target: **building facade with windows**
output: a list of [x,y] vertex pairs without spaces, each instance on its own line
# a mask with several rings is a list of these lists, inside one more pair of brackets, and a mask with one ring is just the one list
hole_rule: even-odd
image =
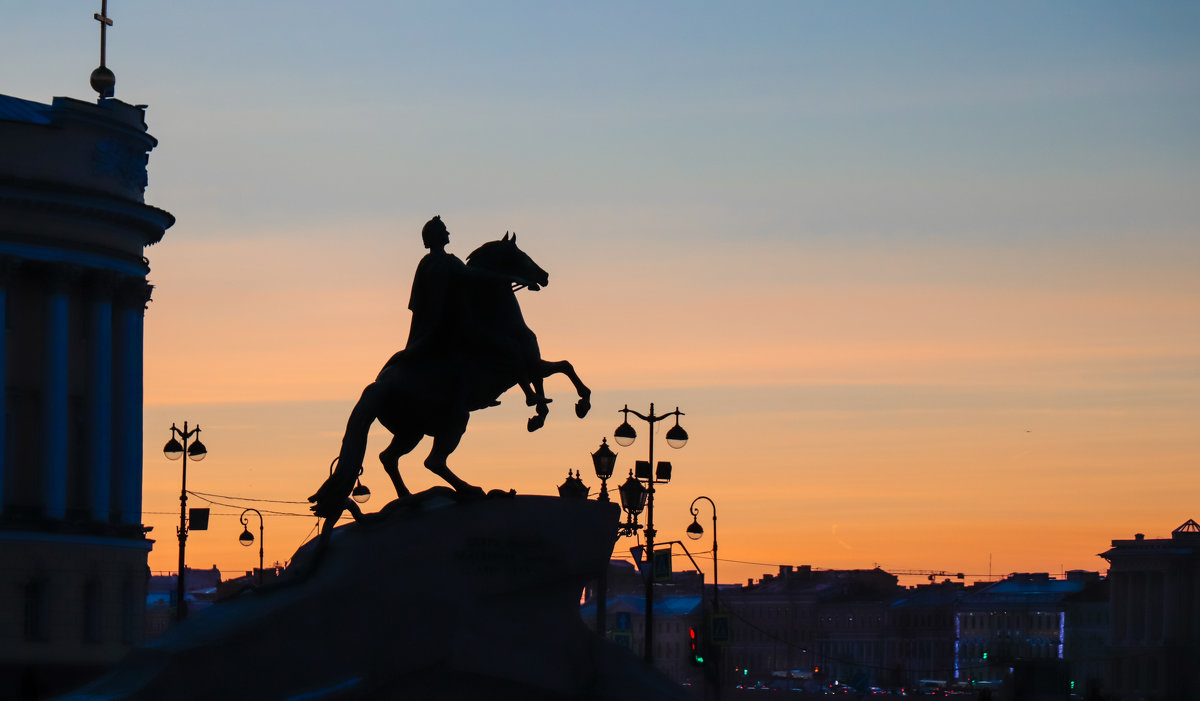
[[1190,519],[1174,530],[1169,538],[1149,539],[1139,533],[1132,539],[1112,540],[1112,548],[1100,555],[1110,562],[1109,574],[1111,605],[1111,647],[1108,688],[1113,700],[1140,699],[1147,701],[1200,698],[1200,667],[1195,663],[1200,655],[1200,524]]
[[147,132],[143,108],[105,97],[91,103],[60,96],[47,105],[0,94],[0,362],[0,592],[0,686],[43,694],[109,666],[142,639],[150,546],[141,522],[143,316],[151,294],[144,248],[160,240],[175,218],[145,202],[148,155],[157,143]]

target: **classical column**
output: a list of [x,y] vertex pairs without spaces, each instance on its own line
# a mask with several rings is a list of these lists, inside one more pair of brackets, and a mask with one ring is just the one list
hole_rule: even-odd
[[89,350],[87,449],[89,472],[89,508],[92,519],[99,522],[109,522],[111,509],[113,423],[113,325],[112,298],[115,288],[115,281],[110,273],[98,272],[89,281],[89,290],[92,296],[91,309],[91,342]]
[[44,463],[43,504],[45,516],[52,519],[65,519],[67,498],[67,459],[69,312],[68,290],[72,271],[64,265],[52,265],[48,270],[46,297],[46,339],[44,356],[42,455]]
[[141,516],[142,459],[143,345],[143,318],[151,287],[144,279],[130,278],[122,286],[117,323],[119,337],[118,376],[116,409],[118,420],[119,463],[116,468],[120,475],[120,492],[118,498],[121,524],[139,525]]
[[4,514],[7,496],[5,489],[7,481],[8,464],[7,459],[8,452],[7,429],[7,327],[8,323],[7,314],[8,305],[7,300],[8,287],[17,263],[14,259],[4,255],[0,260],[0,515]]

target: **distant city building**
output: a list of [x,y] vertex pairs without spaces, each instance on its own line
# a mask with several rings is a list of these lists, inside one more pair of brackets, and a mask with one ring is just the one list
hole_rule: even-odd
[[[176,623],[177,590],[178,574],[154,575],[149,578],[146,600],[145,638],[150,640],[165,632]],[[212,605],[221,598],[221,592],[227,583],[221,581],[221,573],[215,565],[207,570],[200,570],[187,567],[185,573],[185,596],[189,613],[196,613]]]
[[[705,626],[712,604],[711,587],[701,587],[697,572],[679,573],[675,586],[657,586],[656,601],[656,665],[681,682],[711,684],[716,676],[711,664],[720,666],[723,686],[835,692],[864,691],[873,686],[909,690],[938,687],[1015,694],[1027,699],[1056,698],[1102,692],[1107,664],[1109,607],[1107,581],[1096,572],[1072,571],[1060,580],[1045,573],[1015,574],[997,582],[966,584],[949,580],[912,587],[900,587],[896,576],[882,570],[817,570],[809,566],[781,566],[779,571],[738,586],[721,586],[721,614],[728,617],[729,641],[725,646],[702,645],[706,673],[679,664],[688,660],[679,644],[684,626]],[[639,650],[643,635],[643,580],[631,564],[614,561],[609,577],[608,638]],[[589,626],[595,623],[594,591],[590,591],[582,613]]]
[[894,688],[910,687],[922,679],[949,681],[956,679],[956,614],[968,589],[962,582],[946,581],[921,585],[903,590],[892,601],[888,611],[888,649],[883,675],[877,679],[878,683]]
[[[691,662],[689,629],[703,636],[706,630],[706,605],[712,605],[702,594],[702,575],[694,571],[673,572],[671,581],[655,585],[654,622],[654,662],[656,667],[677,683],[699,685],[703,682],[703,669]],[[607,587],[607,620],[604,637],[640,656],[644,653],[645,629],[645,589],[640,575],[631,563],[615,560],[610,562]],[[596,622],[596,590],[589,587],[580,613],[586,625],[594,630]]]
[[[720,588],[721,614],[728,617],[729,644],[702,648],[707,664],[719,664],[724,687],[817,690],[830,687],[949,688],[988,690],[1009,699],[1105,698],[1114,701],[1168,701],[1200,698],[1200,559],[1200,524],[1189,519],[1164,539],[1113,540],[1111,549],[1101,554],[1111,565],[1107,576],[1076,569],[1057,579],[1046,573],[1016,573],[996,582],[964,583],[948,581],[906,588],[884,570],[828,570],[787,566],[742,586],[724,585]],[[707,624],[713,587],[704,587],[698,572],[678,573],[675,585],[656,586],[656,664],[680,681],[711,684],[716,675],[710,668],[702,675],[681,666],[681,630]],[[609,576],[607,636],[640,651],[643,630],[643,580],[634,566],[614,560]],[[590,590],[582,613],[589,626],[595,623],[594,590]]]
[[[1081,694],[1086,686],[1100,690],[1098,656],[1104,655],[1105,637],[1098,630],[1106,619],[1107,602],[1103,580],[1096,572],[1073,571],[1064,579],[1051,578],[1048,573],[1019,573],[966,594],[956,608],[955,679],[973,681],[1011,681],[1021,696],[1029,698],[1060,698],[1071,691],[1072,684]],[[1069,624],[1081,626],[1074,631]]]
[[880,677],[886,668],[886,636],[887,608],[899,591],[897,577],[881,570],[814,570],[809,566],[781,566],[777,575],[769,574],[734,591],[721,590],[722,607],[730,614],[731,643],[722,653],[724,669],[758,681],[785,679],[792,686],[796,679],[812,679],[817,682],[861,685]]
[[1105,692],[1108,672],[1108,657],[1110,646],[1110,579],[1100,577],[1099,573],[1075,570],[1067,572],[1067,580],[1084,581],[1084,588],[1063,598],[1064,624],[1064,657],[1069,665],[1069,686],[1073,692],[1086,698],[1095,698]]
[[1101,554],[1110,564],[1108,578],[1111,584],[1111,650],[1108,692],[1113,700],[1137,699],[1156,701],[1200,698],[1200,592],[1200,525],[1190,519],[1173,531],[1170,538],[1150,539],[1139,533],[1131,540],[1113,540],[1111,549]]
[[0,376],[0,592],[0,689],[40,695],[63,689],[117,661],[142,638],[150,546],[141,522],[143,316],[150,294],[143,248],[158,241],[175,220],[169,213],[144,203],[148,155],[157,143],[147,132],[143,108],[109,98],[90,103],[59,96],[47,105],[0,94]]

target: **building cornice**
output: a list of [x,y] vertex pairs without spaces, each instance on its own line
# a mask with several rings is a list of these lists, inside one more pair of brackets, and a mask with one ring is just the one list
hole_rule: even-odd
[[70,189],[51,183],[0,178],[0,207],[9,207],[28,210],[34,212],[51,212],[81,217],[93,220],[99,219],[140,232],[145,238],[140,242],[143,247],[160,241],[165,231],[175,223],[175,217],[165,210],[143,203],[126,200],[110,195]]

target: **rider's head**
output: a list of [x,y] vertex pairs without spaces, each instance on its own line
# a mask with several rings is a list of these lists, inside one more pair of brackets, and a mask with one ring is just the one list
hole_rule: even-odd
[[438,215],[434,217],[425,224],[422,230],[422,240],[425,248],[434,248],[440,246],[445,246],[449,240],[449,233],[445,225]]

